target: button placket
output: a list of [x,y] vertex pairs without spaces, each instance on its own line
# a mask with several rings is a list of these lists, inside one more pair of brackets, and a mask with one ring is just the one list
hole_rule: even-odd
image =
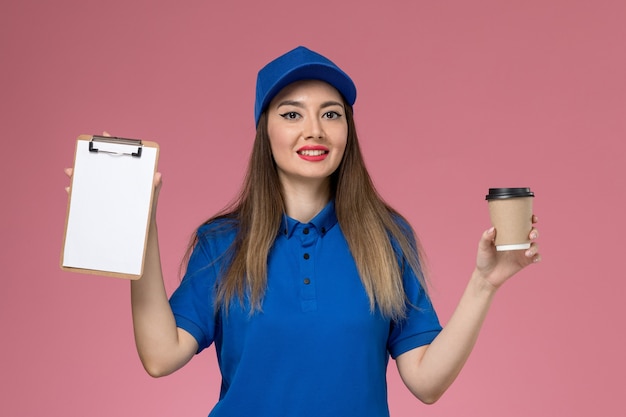
[[303,311],[313,311],[317,309],[314,275],[314,261],[312,253],[318,237],[315,229],[306,225],[298,234],[300,239],[301,245],[300,269],[301,273],[300,282],[300,288],[301,304]]

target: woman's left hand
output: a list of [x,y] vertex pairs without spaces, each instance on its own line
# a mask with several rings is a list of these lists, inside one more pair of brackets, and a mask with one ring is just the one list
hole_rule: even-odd
[[539,247],[535,241],[539,235],[533,224],[537,223],[537,218],[534,214],[532,218],[533,227],[529,234],[531,245],[529,249],[523,250],[503,251],[497,252],[494,242],[496,231],[493,227],[484,232],[479,243],[476,265],[476,270],[488,283],[497,288],[522,269],[529,265],[540,261]]

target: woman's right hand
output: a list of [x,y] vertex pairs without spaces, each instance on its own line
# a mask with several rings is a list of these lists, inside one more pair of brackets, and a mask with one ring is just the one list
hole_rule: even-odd
[[[70,182],[73,172],[73,168],[65,168],[64,171],[66,175],[70,178]],[[69,194],[70,188],[68,185],[67,187],[65,187],[66,192]]]
[[160,172],[156,172],[154,175],[153,180],[154,193],[153,197],[152,212],[152,221],[156,221],[156,214],[158,201],[160,190],[162,186],[162,176]]

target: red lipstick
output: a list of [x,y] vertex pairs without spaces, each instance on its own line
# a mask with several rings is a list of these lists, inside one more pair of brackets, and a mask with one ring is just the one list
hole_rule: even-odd
[[311,146],[304,146],[296,151],[299,157],[307,161],[314,162],[325,160],[329,153],[328,148],[324,146],[318,145],[313,145]]

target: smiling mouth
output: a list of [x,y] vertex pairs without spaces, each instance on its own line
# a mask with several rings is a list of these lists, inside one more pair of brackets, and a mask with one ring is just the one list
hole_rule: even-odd
[[297,152],[299,155],[308,156],[320,156],[328,153],[328,151],[326,150],[301,150]]

